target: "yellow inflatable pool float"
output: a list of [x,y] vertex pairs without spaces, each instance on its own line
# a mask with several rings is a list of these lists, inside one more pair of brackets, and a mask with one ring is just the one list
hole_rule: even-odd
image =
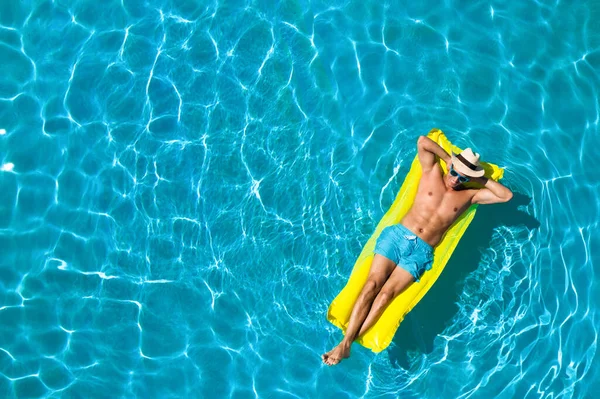
[[[434,250],[434,261],[431,270],[424,273],[419,283],[414,283],[406,290],[395,298],[386,309],[373,327],[357,339],[357,342],[376,353],[386,349],[391,342],[397,329],[404,318],[417,304],[428,291],[438,278],[447,263],[459,241],[475,216],[477,205],[471,205],[450,228]],[[341,329],[345,335],[353,306],[367,279],[373,256],[373,252],[377,238],[384,228],[400,222],[411,207],[414,201],[422,171],[418,156],[414,158],[410,170],[393,203],[376,227],[375,231],[365,245],[355,264],[346,286],[332,302],[329,308],[327,317],[330,322]],[[432,129],[427,136],[437,143],[449,153],[453,150],[456,154],[462,150],[452,145],[440,129]],[[497,181],[503,177],[503,169],[493,164],[482,162],[485,172],[485,176]],[[447,172],[445,162],[440,162],[441,167]]]

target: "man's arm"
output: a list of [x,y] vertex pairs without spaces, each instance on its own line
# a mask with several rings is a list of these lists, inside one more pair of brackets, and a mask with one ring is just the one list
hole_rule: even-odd
[[484,185],[485,188],[478,190],[472,199],[472,204],[491,204],[509,201],[513,196],[512,191],[503,185],[491,179],[483,177],[479,178],[471,178],[471,181]]
[[425,136],[420,136],[418,139],[417,145],[419,160],[421,164],[423,172],[427,172],[431,171],[434,166],[436,162],[436,156],[442,159],[446,164],[450,163],[451,159],[450,155],[440,146],[429,138]]

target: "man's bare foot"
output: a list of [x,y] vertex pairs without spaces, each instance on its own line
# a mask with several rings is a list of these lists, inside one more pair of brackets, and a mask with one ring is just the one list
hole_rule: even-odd
[[324,363],[330,366],[338,364],[342,360],[350,356],[350,346],[344,343],[340,343],[334,348],[330,351],[322,355],[322,359]]

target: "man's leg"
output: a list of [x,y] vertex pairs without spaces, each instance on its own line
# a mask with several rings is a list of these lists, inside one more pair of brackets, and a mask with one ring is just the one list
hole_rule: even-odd
[[379,254],[375,254],[370,269],[368,278],[364,286],[353,307],[345,337],[336,347],[322,356],[323,362],[329,365],[333,365],[338,363],[344,358],[348,357],[350,353],[350,347],[352,343],[356,338],[361,327],[366,318],[377,295],[385,284],[387,279],[391,276],[397,267],[395,263],[389,259]]
[[375,299],[369,312],[357,336],[363,335],[368,329],[374,325],[384,311],[394,298],[400,294],[414,282],[414,277],[407,271],[401,267],[396,267],[395,269],[382,288]]

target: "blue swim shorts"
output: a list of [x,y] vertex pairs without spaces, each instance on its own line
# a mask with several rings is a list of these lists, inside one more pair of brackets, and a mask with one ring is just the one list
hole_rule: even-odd
[[400,223],[384,228],[376,242],[374,253],[379,254],[389,259],[410,273],[414,278],[416,282],[419,282],[421,277],[425,271],[431,269],[433,261],[433,248],[423,240]]

